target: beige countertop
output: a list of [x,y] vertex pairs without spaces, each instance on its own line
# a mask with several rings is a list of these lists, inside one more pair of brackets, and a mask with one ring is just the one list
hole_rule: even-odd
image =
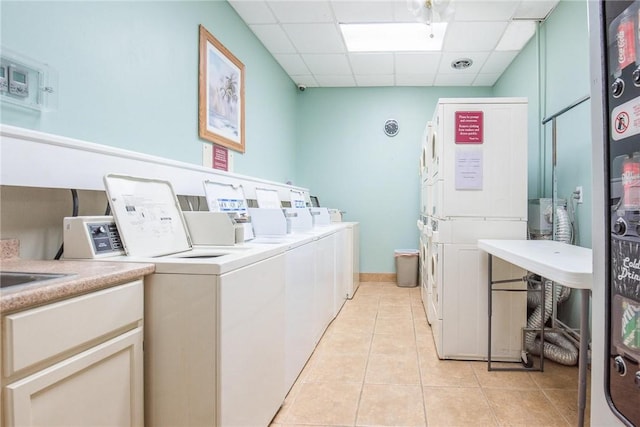
[[0,259],[0,269],[4,272],[46,273],[65,274],[65,276],[44,281],[12,286],[0,289],[0,313],[4,314],[63,299],[123,283],[140,278],[155,271],[155,265],[150,263],[105,262],[79,261],[30,260],[13,257]]

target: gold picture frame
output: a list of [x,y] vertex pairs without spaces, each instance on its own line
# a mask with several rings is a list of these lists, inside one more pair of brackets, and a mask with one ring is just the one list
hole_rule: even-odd
[[200,24],[199,32],[199,137],[241,153],[245,153],[245,131],[244,64],[240,61]]

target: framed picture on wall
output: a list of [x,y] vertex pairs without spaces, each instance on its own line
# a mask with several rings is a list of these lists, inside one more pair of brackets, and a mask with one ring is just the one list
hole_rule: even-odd
[[244,65],[210,33],[200,24],[199,32],[199,137],[236,151],[245,152],[244,126],[245,122],[244,105]]

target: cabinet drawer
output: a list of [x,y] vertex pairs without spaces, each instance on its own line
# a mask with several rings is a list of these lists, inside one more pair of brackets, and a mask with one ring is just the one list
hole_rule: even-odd
[[130,325],[136,325],[143,317],[143,289],[142,280],[133,282],[77,297],[5,316],[3,324],[3,364],[4,376],[9,376],[16,372],[90,342],[95,339]]

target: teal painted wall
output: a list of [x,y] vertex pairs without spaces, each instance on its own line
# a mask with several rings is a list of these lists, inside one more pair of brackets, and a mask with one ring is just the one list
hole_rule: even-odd
[[2,106],[1,123],[18,126],[202,165],[202,141],[198,136],[198,25],[202,24],[246,66],[246,154],[234,154],[235,172],[283,182],[292,178],[294,173],[296,101],[297,90],[291,80],[229,5],[222,1],[94,1],[4,1],[0,2],[2,46],[51,66],[59,72],[59,107],[55,112],[38,113]]
[[[311,189],[319,198],[322,205],[346,211],[345,220],[361,222],[361,271],[369,273],[387,273],[395,271],[394,249],[418,249],[418,232],[416,224],[419,214],[420,187],[419,166],[422,133],[427,122],[432,116],[439,97],[459,97],[492,96],[491,88],[443,88],[389,87],[385,88],[311,88],[300,94],[297,158],[297,184]],[[399,121],[400,130],[397,136],[390,138],[383,133],[383,123],[389,117]]]
[[[542,125],[543,119],[556,113],[589,93],[589,55],[586,0],[562,0],[545,23],[539,29],[538,39],[533,38],[495,85],[494,92],[496,96],[526,96],[530,99],[529,122],[529,198],[552,196],[552,122]],[[576,222],[576,244],[591,248],[591,170],[590,105],[588,101],[556,118],[557,163],[556,168],[557,193],[560,198],[569,199],[577,186],[583,186],[583,204],[573,204]],[[541,82],[538,88],[538,72]],[[539,54],[540,67],[537,60]]]
[[[587,0],[561,0],[551,15],[539,29],[539,39],[530,41],[493,88],[496,96],[529,95],[531,108],[534,102],[539,108],[538,114],[530,110],[529,133],[529,197],[552,197],[552,122],[541,125],[543,118],[551,116],[590,93],[589,76],[589,44],[587,6]],[[591,248],[591,199],[592,192],[590,112],[590,101],[587,101],[556,118],[557,163],[556,168],[557,196],[568,200],[568,212],[574,217],[575,244]],[[567,302],[559,306],[559,317],[572,327],[579,327],[579,299],[574,293]],[[570,198],[577,185],[583,187],[583,204],[578,204]],[[540,91],[537,86],[538,50],[540,57]]]
[[[42,2],[0,1],[2,45],[57,68],[60,78],[58,111],[39,114],[2,106],[0,122],[199,164],[203,147],[197,133],[197,92],[198,24],[202,24],[246,65],[246,155],[235,154],[235,172],[309,187],[324,205],[346,210],[346,220],[361,221],[362,272],[394,272],[393,249],[418,248],[417,221],[419,197],[418,161],[422,131],[439,97],[500,96],[526,96],[529,100],[529,197],[545,196],[543,181],[549,182],[549,168],[541,158],[550,144],[548,130],[539,125],[540,119],[588,92],[586,1],[562,1],[539,32],[540,41],[532,40],[493,88],[310,88],[302,94],[227,3],[220,1]],[[566,195],[578,184],[585,188],[585,203],[577,208],[579,243],[590,246],[590,164],[588,144],[588,102],[559,122],[559,194]],[[382,132],[383,120],[392,117],[400,121],[400,134],[388,139]],[[538,49],[541,53],[542,102],[538,102]]]

